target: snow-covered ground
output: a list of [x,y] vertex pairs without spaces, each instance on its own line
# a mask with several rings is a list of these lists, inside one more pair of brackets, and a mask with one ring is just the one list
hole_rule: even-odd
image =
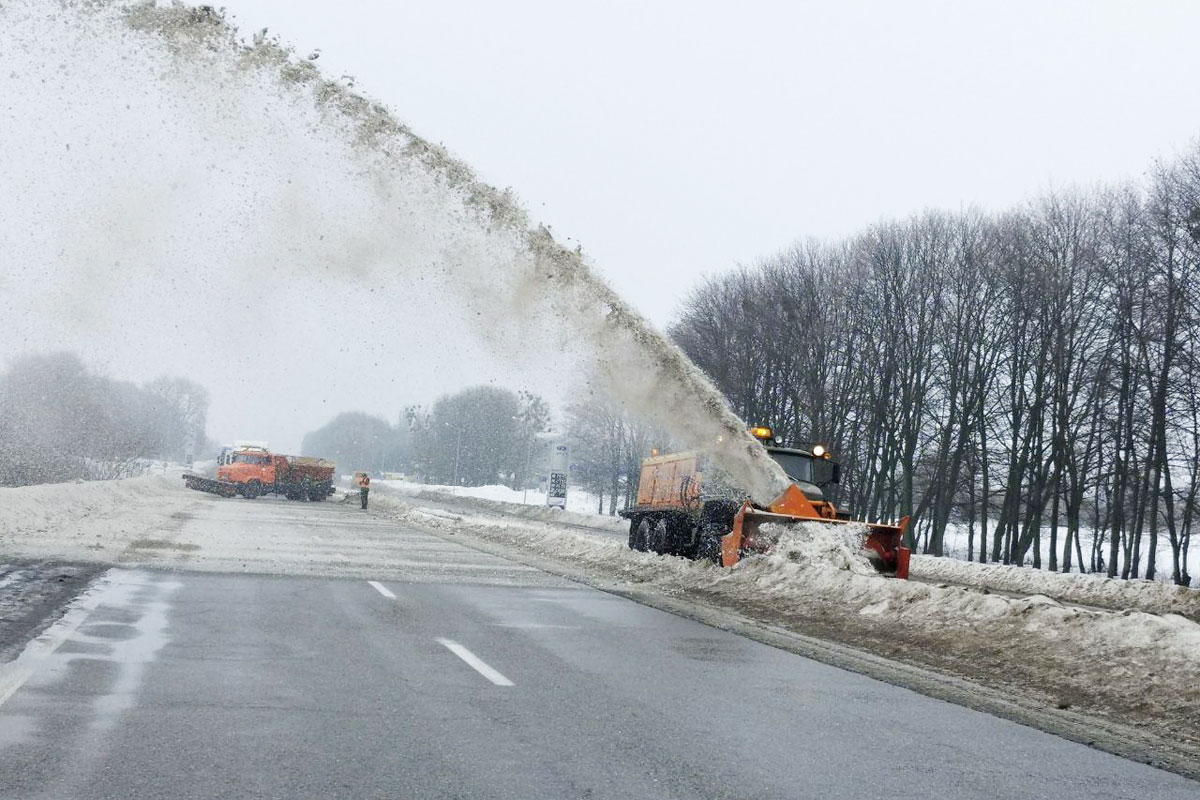
[[[968,528],[965,524],[950,522],[945,533],[944,552],[947,557],[959,560],[966,560],[970,551],[968,547]],[[1156,553],[1157,569],[1155,580],[1170,582],[1172,575],[1172,552],[1165,531],[1160,531]],[[1200,546],[1194,546],[1188,551],[1187,571],[1200,582]],[[1080,532],[1080,547],[1087,564],[1093,541],[1093,529],[1083,528]],[[1044,527],[1040,539],[1040,553],[1043,566],[1049,563],[1050,543],[1050,527]],[[1058,557],[1060,561],[1065,529],[1060,526],[1058,534]],[[1149,544],[1149,537],[1146,533],[1143,543],[1142,566],[1143,571]],[[1073,554],[1072,561],[1074,572],[1079,575],[1078,559]],[[979,552],[979,532],[977,526],[975,538],[975,553]],[[989,532],[994,531],[996,522],[990,521]],[[1108,554],[1106,545],[1103,552],[1106,559]]]
[[[375,484],[389,487],[410,494],[422,491],[436,492],[457,497],[468,497],[501,503],[545,507],[545,493],[538,490],[518,491],[502,485],[467,487],[412,483],[407,481],[379,480]],[[950,522],[945,533],[944,548],[946,558],[965,562],[968,555],[968,530],[966,524]],[[610,514],[599,515],[597,496],[572,487],[568,492],[567,511],[604,519]],[[1157,581],[1169,583],[1171,579],[1172,554],[1165,533],[1161,533],[1157,549]],[[1188,571],[1200,581],[1200,544],[1188,553]],[[1049,562],[1049,528],[1045,528],[1041,541],[1041,553],[1043,566]],[[1093,531],[1084,528],[1081,532],[1081,546],[1086,559],[1090,551]],[[1064,529],[1059,530],[1059,548],[1061,548]],[[977,551],[979,538],[977,529],[975,546]],[[1074,562],[1075,574],[1079,574],[1078,564]],[[995,530],[993,521],[988,530]],[[1148,536],[1143,546],[1148,546]]]
[[[1121,610],[1131,609],[1156,613],[1177,613],[1200,621],[1200,590],[1179,587],[1164,581],[1114,580],[1095,575],[1053,573],[1028,566],[1020,567],[968,562],[957,558],[914,555],[912,563],[912,577],[925,581],[955,583],[1001,592],[1025,595],[1041,594],[1067,603]],[[426,485],[395,481],[379,481],[384,485],[412,498],[453,497],[465,505],[468,512],[491,512],[501,516],[548,522],[563,521],[611,533],[623,533],[627,526],[621,518],[576,511],[565,515],[555,509],[520,503],[521,493],[502,487],[457,487]]]
[[178,470],[169,470],[146,476],[116,480],[45,484],[14,488],[0,488],[0,551],[7,557],[53,557],[88,561],[116,560],[131,541],[179,526],[177,515],[196,503],[199,494],[185,490]]
[[[504,485],[474,486],[454,486],[430,484],[421,484],[405,481],[380,479],[373,481],[373,485],[383,486],[410,493],[420,491],[433,491],[456,496],[469,497],[507,503],[546,507],[546,493],[541,490],[514,490]],[[598,496],[581,490],[575,487],[569,487],[567,495],[567,503],[566,510],[578,514],[589,514],[598,516],[599,500]],[[607,512],[607,499],[604,506]]]
[[1157,613],[1177,613],[1200,621],[1200,590],[1183,587],[1160,581],[1110,579],[1101,575],[1072,573],[1065,574],[1032,568],[968,562],[952,558],[914,555],[911,564],[911,575],[921,580],[961,584],[995,591],[1025,595],[1043,595],[1074,604],[1088,605],[1111,609],[1133,609]]

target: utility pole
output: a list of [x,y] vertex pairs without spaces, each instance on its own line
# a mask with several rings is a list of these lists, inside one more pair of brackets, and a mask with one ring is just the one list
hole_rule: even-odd
[[455,457],[453,475],[453,482],[456,487],[459,483],[459,463],[461,443],[462,431],[460,427],[457,434]]
[[527,429],[527,455],[525,467],[524,480],[525,488],[524,488],[522,504],[525,504],[527,500],[528,484],[530,476],[531,454],[534,437]]

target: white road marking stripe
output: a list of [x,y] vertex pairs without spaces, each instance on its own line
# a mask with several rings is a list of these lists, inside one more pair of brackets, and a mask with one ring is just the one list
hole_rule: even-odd
[[514,684],[502,674],[488,665],[463,646],[451,640],[437,637],[436,641],[448,649],[495,685],[500,686],[513,686]]
[[101,602],[101,588],[113,578],[115,570],[110,569],[95,585],[70,604],[64,615],[35,639],[28,643],[16,660],[0,665],[0,705],[7,701],[34,673],[35,669],[75,632]]
[[0,705],[7,701],[28,679],[34,672],[28,668],[14,668],[0,675]]
[[380,594],[389,599],[395,599],[396,595],[377,581],[369,580],[367,583],[377,590]]

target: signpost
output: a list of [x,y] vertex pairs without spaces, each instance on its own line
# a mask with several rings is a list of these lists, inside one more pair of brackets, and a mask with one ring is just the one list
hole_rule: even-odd
[[546,502],[548,507],[566,508],[567,488],[570,461],[569,454],[569,446],[564,443],[557,443],[552,446],[550,457]]

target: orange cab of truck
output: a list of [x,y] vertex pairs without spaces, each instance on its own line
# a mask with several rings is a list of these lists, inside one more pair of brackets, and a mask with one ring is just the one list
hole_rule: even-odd
[[265,449],[248,447],[236,450],[229,457],[228,462],[218,468],[217,479],[234,483],[252,490],[256,494],[260,494],[262,487],[269,486],[275,483],[276,467],[271,453]]

